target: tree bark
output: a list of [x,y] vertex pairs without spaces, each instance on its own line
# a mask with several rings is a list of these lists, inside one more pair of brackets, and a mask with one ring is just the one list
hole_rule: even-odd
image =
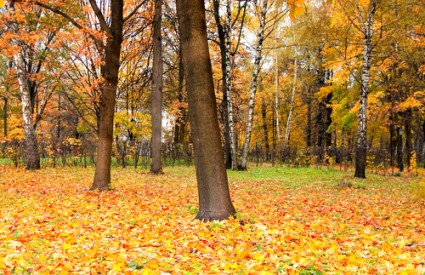
[[[424,120],[422,124],[423,138],[422,143],[423,141],[422,148],[422,160],[425,160],[425,120]],[[424,169],[425,167],[425,161],[424,162]]]
[[356,148],[356,158],[355,177],[360,178],[366,178],[365,169],[366,171],[367,147],[367,111],[369,87],[371,60],[371,55],[373,48],[372,42],[373,32],[374,16],[376,9],[376,0],[372,0],[369,5],[369,10],[367,16],[366,21],[362,20],[361,16],[360,7],[358,11],[362,23],[364,38],[363,52],[364,56],[362,68],[360,98],[360,105],[358,115],[358,126]]
[[221,59],[222,83],[222,92],[223,96],[222,107],[222,116],[224,127],[224,142],[225,158],[226,168],[231,169],[232,167],[232,154],[230,142],[230,134],[228,114],[228,108],[227,85],[227,69],[226,40],[226,32],[225,27],[221,24],[220,15],[220,0],[214,0],[213,2],[214,14],[215,22],[217,26]]
[[277,148],[276,153],[277,157],[280,155],[281,147],[280,124],[279,121],[279,72],[278,61],[278,57],[276,54],[275,61],[275,75],[276,73],[275,80],[275,124],[277,139]]
[[96,163],[94,180],[90,189],[93,190],[97,189],[100,191],[109,190],[111,181],[111,161],[113,137],[113,124],[117,86],[118,82],[118,75],[120,63],[120,58],[121,46],[123,38],[123,0],[113,0],[111,3],[111,21],[110,34],[107,39],[107,43],[105,49],[105,55],[104,64],[101,69],[102,75],[104,82],[101,88],[102,93],[100,99],[98,129],[97,158]]
[[404,171],[403,154],[403,131],[402,127],[397,127],[397,131],[396,129],[397,135],[397,146],[396,150],[397,154],[397,163],[399,170],[399,172],[403,172]]
[[180,58],[179,56],[179,63],[178,82],[179,80],[178,87],[178,93],[177,97],[179,104],[179,115],[176,120],[174,132],[174,139],[173,141],[175,145],[184,143],[185,133],[185,127],[187,119],[186,111],[183,105],[185,101],[184,90],[184,70],[182,58],[181,53],[181,48],[179,51]]
[[231,11],[231,0],[227,0],[226,8],[227,14],[226,12],[225,39],[225,59],[226,63],[225,72],[226,84],[225,89],[227,104],[227,119],[229,139],[230,150],[231,156],[231,166],[233,170],[237,170],[238,168],[237,148],[235,142],[234,123],[233,119],[232,82],[232,78],[231,71],[232,67],[231,56],[231,35],[232,31],[231,28],[232,24]]
[[2,98],[4,99],[3,116],[3,122],[4,128],[3,133],[4,131],[4,137],[7,137],[8,135],[8,98],[6,97]]
[[193,137],[199,201],[199,211],[195,218],[203,221],[216,220],[223,220],[235,215],[235,209],[231,201],[226,170],[222,148],[217,113],[212,74],[212,70],[208,47],[204,0],[177,0],[177,10],[179,25],[179,29],[188,94],[189,114]]
[[31,109],[31,101],[30,90],[27,84],[28,82],[27,75],[24,62],[22,59],[21,54],[17,54],[14,58],[18,76],[18,80],[20,91],[21,96],[22,114],[24,133],[25,149],[25,154],[26,170],[33,170],[40,169],[40,155],[39,155],[37,139]]
[[286,130],[284,139],[283,150],[286,154],[288,149],[289,143],[290,134],[293,111],[293,110],[295,99],[296,88],[297,76],[298,66],[297,62],[297,58],[295,58],[294,63],[294,70],[293,83],[291,97],[289,108],[289,111],[287,121]]
[[263,98],[262,103],[262,111],[263,129],[264,138],[265,152],[265,161],[270,160],[270,150],[268,134],[267,115],[267,107]]
[[405,138],[406,158],[406,164],[408,169],[412,168],[411,167],[411,161],[413,148],[412,139],[412,121],[413,117],[411,108],[404,113]]
[[163,102],[162,93],[163,83],[162,76],[163,72],[162,51],[162,38],[161,31],[162,9],[162,0],[155,0],[155,10],[153,28],[153,55],[152,96],[152,144],[151,142],[152,150],[152,163],[150,171],[153,174],[158,174],[162,173],[161,152],[162,130],[162,100]]
[[261,12],[260,17],[260,24],[257,43],[255,53],[254,63],[254,67],[251,84],[249,96],[248,109],[248,116],[245,136],[245,140],[243,149],[242,154],[241,169],[246,171],[247,167],[247,158],[250,144],[254,114],[254,110],[255,96],[257,89],[257,85],[258,75],[260,71],[260,64],[263,45],[266,20],[267,9],[268,5],[268,0],[263,0]]

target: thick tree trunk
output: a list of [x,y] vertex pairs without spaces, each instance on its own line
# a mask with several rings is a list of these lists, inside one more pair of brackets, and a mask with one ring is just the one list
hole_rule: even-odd
[[161,31],[162,9],[162,0],[155,0],[155,11],[153,29],[153,56],[152,97],[152,144],[151,142],[152,150],[152,163],[150,171],[153,174],[158,174],[162,173],[161,152],[162,130],[162,100],[163,102],[162,93],[163,83],[162,76],[163,72],[162,51],[162,38]]
[[249,150],[251,137],[254,114],[255,95],[257,90],[258,75],[260,71],[260,64],[263,45],[266,20],[267,9],[268,5],[268,0],[263,0],[260,18],[260,24],[257,43],[255,51],[254,66],[249,96],[247,125],[246,128],[244,145],[242,153],[241,169],[246,171],[247,167],[247,158]]
[[189,109],[189,117],[192,129],[198,187],[199,205],[199,211],[195,219],[206,221],[227,219],[235,214],[235,209],[231,201],[221,142],[213,83],[211,63],[209,53],[207,37],[204,0],[177,0],[177,10],[185,74],[187,85]]
[[[365,169],[366,171],[367,147],[367,112],[368,100],[370,73],[371,61],[373,28],[374,20],[374,16],[376,9],[376,0],[371,0],[369,9],[365,23],[362,19],[364,39],[363,52],[364,56],[362,68],[360,98],[360,105],[358,115],[358,125],[356,149],[356,160],[355,177],[360,178],[366,178]],[[361,14],[360,9],[357,13]]]
[[288,150],[290,135],[291,126],[293,111],[295,100],[296,87],[297,79],[297,73],[298,69],[297,58],[295,58],[294,63],[294,70],[293,83],[291,97],[289,108],[289,110],[286,127],[285,135],[284,139],[283,150],[286,154]]
[[102,93],[100,99],[99,109],[98,128],[97,158],[96,163],[94,180],[90,189],[93,190],[97,189],[101,191],[109,190],[111,181],[111,160],[113,137],[113,124],[117,86],[118,82],[118,75],[120,63],[120,58],[121,46],[123,38],[123,0],[115,0],[111,2],[111,24],[110,31],[111,33],[107,39],[107,43],[105,49],[105,55],[104,64],[101,69],[104,82],[101,88]]

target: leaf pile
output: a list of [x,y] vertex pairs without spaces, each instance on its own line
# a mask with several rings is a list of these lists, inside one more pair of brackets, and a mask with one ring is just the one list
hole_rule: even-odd
[[293,169],[294,173],[290,178],[281,173],[272,177],[267,177],[267,167],[263,178],[251,176],[249,171],[239,177],[234,173],[231,178],[232,197],[239,212],[237,219],[221,222],[202,223],[192,220],[196,212],[197,194],[193,168],[169,168],[162,177],[120,169],[113,170],[114,190],[101,193],[88,191],[93,170],[77,168],[47,169],[35,173],[0,166],[0,273],[38,273],[117,274],[137,272],[143,274],[363,274],[423,274],[425,270],[425,209],[409,195],[407,179],[400,177],[374,178],[362,182],[366,188],[339,189],[325,180],[330,178],[326,171]]

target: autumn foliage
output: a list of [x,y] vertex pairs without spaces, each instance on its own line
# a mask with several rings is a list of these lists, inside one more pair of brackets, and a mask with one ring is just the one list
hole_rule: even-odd
[[338,182],[348,174],[339,171],[297,168],[256,168],[244,173],[232,173],[230,177],[232,196],[239,212],[237,218],[226,221],[204,223],[192,220],[197,210],[196,186],[193,168],[168,168],[165,175],[159,177],[128,169],[113,169],[114,190],[101,193],[88,191],[93,170],[77,168],[51,169],[33,172],[1,166],[0,191],[2,195],[0,201],[0,273],[118,274],[128,273],[153,274],[167,273],[174,274],[403,274],[421,274],[425,273],[424,203],[411,194],[411,182],[418,180],[413,177],[386,177],[374,175],[367,181],[347,178],[353,184],[351,188],[338,188]]

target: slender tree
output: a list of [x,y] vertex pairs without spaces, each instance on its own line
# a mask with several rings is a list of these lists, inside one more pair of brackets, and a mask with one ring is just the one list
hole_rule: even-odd
[[258,38],[255,50],[254,65],[249,95],[247,124],[246,128],[244,145],[242,153],[241,169],[246,171],[247,167],[247,160],[251,138],[252,128],[254,117],[254,111],[255,97],[257,89],[258,75],[260,71],[260,64],[262,56],[263,44],[265,37],[265,32],[266,18],[268,7],[268,0],[263,0],[260,15],[260,25],[258,34]]
[[177,0],[177,9],[183,61],[187,86],[189,110],[189,118],[192,129],[198,187],[199,205],[199,211],[195,218],[203,221],[227,219],[235,214],[235,209],[231,201],[226,170],[222,148],[217,113],[212,74],[212,70],[208,47],[204,0]]
[[373,28],[374,22],[374,17],[376,10],[377,0],[371,0],[367,10],[366,17],[363,16],[358,4],[357,6],[358,14],[361,24],[361,29],[364,35],[363,48],[363,60],[361,78],[360,102],[360,106],[358,114],[358,124],[356,150],[356,160],[355,177],[362,178],[366,177],[365,171],[367,152],[367,139],[366,135],[367,123],[367,107],[369,88],[371,57],[373,48],[372,39],[374,32]]

